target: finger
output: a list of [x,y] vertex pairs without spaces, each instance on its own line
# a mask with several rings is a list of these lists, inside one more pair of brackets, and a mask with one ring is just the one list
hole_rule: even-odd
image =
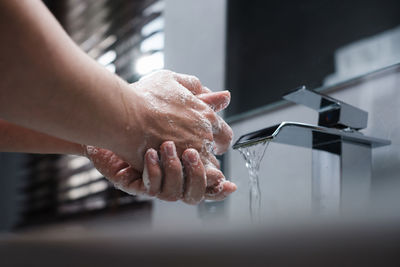
[[223,199],[229,194],[231,193],[229,185],[231,184],[230,182],[226,185],[223,183],[227,181],[226,180],[224,175],[220,170],[215,167],[209,164],[206,168],[207,184],[205,196],[206,199],[218,200]]
[[219,170],[220,168],[220,164],[219,160],[215,157],[215,155],[207,151],[202,151],[202,152],[200,156],[204,166],[206,167],[206,170],[212,169],[216,169]]
[[203,86],[203,93],[210,93],[213,91],[211,90],[207,87]]
[[218,160],[216,159],[214,155],[210,154],[205,154],[201,156],[201,157],[205,167],[206,168],[207,184],[205,196],[205,199],[210,200],[223,200],[227,196],[236,190],[237,186],[233,183],[226,180],[224,175],[220,169]]
[[167,141],[162,144],[160,149],[161,153],[161,157],[164,177],[162,184],[162,189],[158,197],[163,200],[171,201],[175,201],[182,198],[183,190],[183,177],[182,166],[180,160],[177,155],[175,145],[172,141]]
[[92,146],[86,146],[85,154],[93,163],[97,170],[101,173],[106,177],[111,179],[115,174],[121,170],[129,166],[129,164],[124,161],[116,155],[111,151],[105,149],[99,148]]
[[129,194],[136,195],[144,192],[144,188],[142,184],[141,173],[134,169],[127,163],[111,151],[91,146],[86,146],[85,154],[93,163],[95,168],[106,177],[109,181],[113,183],[115,187]]
[[190,75],[175,73],[174,72],[174,77],[176,81],[193,93],[195,95],[201,94],[204,93],[209,93],[209,89],[207,88],[205,89],[202,85],[200,81],[197,77]]
[[234,183],[230,182],[231,181],[223,180],[218,186],[218,190],[217,188],[216,193],[213,193],[209,192],[205,194],[205,199],[209,200],[213,200],[218,201],[225,199],[227,196],[236,191],[237,187]]
[[215,188],[223,181],[225,180],[225,176],[224,175],[220,170],[215,168],[216,167],[206,167],[207,185],[207,192],[214,194],[218,192],[214,191],[218,188]]
[[197,95],[198,98],[207,104],[216,112],[220,111],[224,109],[229,105],[231,97],[229,91],[219,91],[221,92],[216,92],[204,93]]
[[206,187],[206,174],[205,169],[200,159],[198,152],[194,149],[188,149],[183,152],[182,159],[185,169],[186,179],[184,195],[183,200],[186,203],[194,205],[199,203],[203,198],[205,193]]
[[231,128],[221,117],[217,116],[217,122],[213,122],[213,137],[215,144],[214,152],[218,155],[225,153],[229,148],[231,144],[233,137],[233,132]]
[[214,150],[213,152],[217,154],[217,155],[222,154],[228,150],[232,141],[233,136],[233,132],[229,125],[219,116],[214,112],[210,109],[203,112],[203,114],[211,124],[213,136],[213,140],[215,144],[213,148]]
[[146,191],[150,196],[154,196],[159,193],[161,189],[162,177],[162,171],[159,162],[159,160],[157,152],[153,149],[148,149],[145,155],[143,175],[142,176],[143,182],[146,189]]
[[137,171],[131,167],[130,166],[126,168],[121,170],[114,176],[112,180],[110,179],[113,183],[116,188],[120,189],[120,190],[132,195],[143,195],[146,193],[146,189],[143,182],[143,179],[137,178],[141,176],[141,174]]

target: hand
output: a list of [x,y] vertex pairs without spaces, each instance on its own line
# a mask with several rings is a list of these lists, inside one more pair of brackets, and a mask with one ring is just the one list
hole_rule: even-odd
[[[231,142],[233,134],[231,128],[215,113],[229,105],[230,95],[228,91],[214,93],[202,86],[199,80],[193,76],[174,73],[169,71],[159,71],[143,78],[138,82],[132,85],[134,98],[122,99],[127,111],[127,117],[136,123],[126,128],[131,130],[121,142],[122,146],[114,150],[136,170],[140,172],[143,170],[143,155],[148,148],[158,148],[164,140],[172,140],[175,144],[179,159],[187,148],[193,148],[198,151],[207,176],[206,199],[224,199],[224,192],[229,192],[233,189],[230,183],[226,183],[225,177],[219,169],[219,164],[213,153],[221,154],[227,150]],[[135,103],[134,109],[130,111],[128,103]],[[132,148],[136,148],[136,152],[132,154]]]
[[206,172],[197,151],[193,149],[188,149],[183,152],[182,160],[185,170],[186,177],[183,173],[181,162],[177,155],[174,143],[166,141],[160,146],[161,163],[156,150],[152,149],[147,150],[144,159],[144,169],[143,174],[136,170],[112,152],[108,150],[87,146],[84,147],[85,154],[93,163],[96,168],[118,188],[130,194],[154,196],[167,201],[176,201],[180,199],[189,204],[197,204],[203,199],[211,199],[222,200],[228,195],[236,190],[236,186],[232,183],[225,181],[220,185],[221,190],[210,198],[206,193],[207,189]]
[[[203,163],[217,166],[213,153],[222,154],[228,149],[233,136],[231,128],[216,114],[215,110],[226,107],[229,103],[230,97],[229,92],[223,92],[217,97],[211,98],[209,90],[204,88],[198,79],[192,76],[179,74],[168,71],[159,71],[143,78],[136,83],[132,84],[132,98],[127,97],[124,102],[127,106],[127,117],[133,122],[126,127],[131,130],[125,136],[124,140],[118,141],[122,144],[117,148],[112,150],[129,162],[136,170],[143,170],[143,155],[147,149],[158,147],[166,140],[174,141],[179,156],[188,148],[194,148],[200,153]],[[132,148],[137,148],[136,153],[132,153]],[[215,103],[215,98],[223,101]],[[132,109],[129,108],[129,103],[133,103]],[[132,138],[133,134],[137,138]]]

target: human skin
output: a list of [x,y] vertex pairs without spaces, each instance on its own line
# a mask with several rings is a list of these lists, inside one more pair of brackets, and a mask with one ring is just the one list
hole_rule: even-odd
[[[172,146],[173,151],[175,148],[173,142],[164,142],[160,148],[161,160],[156,150],[150,149],[146,152],[144,160],[144,166],[145,174],[133,168],[114,153],[105,149],[90,147],[70,142],[19,126],[0,119],[0,151],[9,152],[41,153],[62,154],[68,154],[88,157],[92,161],[94,165],[106,178],[120,189],[128,193],[136,195],[145,195],[155,197],[168,201],[174,201],[181,200],[186,203],[191,204],[196,204],[204,199],[222,200],[228,195],[236,190],[236,185],[225,180],[223,189],[217,193],[210,196],[207,192],[206,172],[202,163],[199,159],[199,155],[197,151],[193,149],[188,149],[183,152],[181,161],[176,154],[169,156],[167,152],[167,146]],[[216,191],[212,187],[207,190]],[[182,163],[185,168],[185,172],[183,172]],[[219,97],[213,94],[214,99]],[[148,181],[146,182],[144,178],[146,176]]]
[[[9,152],[64,154],[69,154],[88,157],[103,175],[120,189],[128,193],[152,196],[168,201],[180,200],[189,204],[196,204],[204,199],[221,200],[236,190],[236,186],[231,182],[223,181],[222,186],[217,181],[222,178],[220,171],[214,169],[209,173],[210,181],[206,180],[206,171],[201,161],[197,160],[201,157],[195,149],[188,149],[183,152],[181,161],[176,153],[172,157],[167,155],[167,146],[172,146],[175,151],[174,142],[164,142],[159,151],[164,160],[160,160],[156,150],[149,148],[144,159],[144,166],[145,174],[133,168],[114,153],[105,149],[90,147],[70,142],[29,129],[14,124],[0,119],[0,151]],[[222,92],[206,93],[199,96],[204,102],[212,105],[216,112],[226,107],[226,93]],[[146,188],[144,176],[147,176],[147,186]],[[219,190],[213,185],[220,186]],[[185,169],[183,173],[182,163]]]
[[[91,159],[95,167],[118,188],[130,194],[153,196],[166,201],[174,201],[181,200],[188,204],[198,204],[202,199],[217,200],[222,200],[236,190],[236,185],[228,181],[224,180],[220,183],[215,181],[220,188],[219,189],[214,185],[209,186],[206,177],[206,171],[200,159],[199,153],[193,149],[184,150],[181,161],[176,154],[168,154],[169,146],[174,152],[175,148],[174,143],[170,141],[165,141],[160,148],[161,159],[158,155],[156,150],[150,149],[146,152],[144,162],[144,172],[140,173],[110,151],[89,146],[86,156]],[[184,167],[185,172],[183,172],[182,163]]]
[[[228,147],[232,138],[232,131],[210,106],[201,101],[201,95],[209,93],[196,78],[167,71],[159,72],[136,83],[130,85],[105,69],[90,58],[73,43],[40,0],[26,0],[14,1],[0,0],[0,30],[3,40],[0,44],[0,71],[7,74],[0,81],[0,117],[15,124],[76,144],[88,144],[112,151],[136,170],[142,173],[144,153],[151,148],[159,148],[166,139],[175,143],[179,159],[187,148],[193,148],[199,152],[201,160],[206,170],[208,187],[221,188],[226,183],[212,152],[223,153]],[[209,195],[216,194],[210,190]],[[217,189],[217,193],[224,190]]]
[[[162,159],[160,159],[156,150],[150,149],[146,152],[144,160],[144,173],[133,168],[114,153],[108,150],[77,144],[56,138],[33,130],[27,129],[0,119],[0,151],[9,152],[43,153],[60,154],[68,154],[88,157],[102,174],[119,189],[133,195],[145,195],[158,198],[162,200],[171,201],[181,200],[186,203],[191,204],[196,204],[204,199],[210,199],[206,193],[207,182],[206,179],[206,173],[197,151],[193,149],[188,149],[183,153],[182,160],[179,159],[176,153],[168,154],[168,149],[176,150],[173,142],[164,142],[160,148],[160,152]],[[217,194],[212,199],[216,199],[221,200],[231,193],[236,189],[235,185],[227,181],[224,189]],[[185,167],[185,173],[183,172],[182,163]]]

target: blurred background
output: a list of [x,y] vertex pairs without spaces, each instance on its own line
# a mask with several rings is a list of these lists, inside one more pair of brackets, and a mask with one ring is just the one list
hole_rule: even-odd
[[[233,128],[236,139],[243,134],[287,120],[317,124],[317,113],[306,108],[289,104],[281,100],[283,93],[304,84],[369,112],[368,128],[363,133],[393,141],[390,146],[373,150],[371,191],[368,212],[350,218],[357,226],[360,221],[397,225],[400,213],[400,67],[400,2],[396,0],[357,0],[351,1],[329,0],[270,0],[266,1],[208,0],[46,0],[45,3],[71,37],[82,49],[112,72],[131,83],[154,70],[165,68],[198,76],[203,84],[215,91],[229,89],[232,95],[231,104],[223,115]],[[179,231],[186,233],[222,229],[225,234],[217,237],[223,239],[234,231],[244,232],[253,227],[250,218],[247,170],[239,153],[231,149],[220,159],[226,176],[238,185],[238,191],[223,202],[207,201],[195,206],[134,197],[115,189],[91,164],[86,158],[64,155],[40,155],[9,153],[0,153],[0,230],[4,233],[39,237],[101,235],[105,233],[119,237],[136,235],[139,230],[161,233]],[[262,229],[277,229],[276,225],[321,221],[312,214],[311,206],[311,150],[284,145],[270,144],[261,165],[260,181],[262,196]],[[379,235],[371,239],[375,241],[387,235]],[[337,221],[337,216],[327,221]]]

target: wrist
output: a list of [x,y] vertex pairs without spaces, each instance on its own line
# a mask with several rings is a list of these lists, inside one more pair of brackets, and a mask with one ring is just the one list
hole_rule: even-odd
[[120,87],[120,97],[121,95],[120,105],[122,109],[121,112],[122,115],[118,118],[118,127],[114,127],[114,131],[110,136],[114,141],[114,146],[110,149],[127,161],[134,167],[140,170],[143,166],[143,155],[147,146],[145,138],[145,133],[143,125],[143,117],[145,100],[138,90],[135,88],[135,84],[130,85],[124,82]]

